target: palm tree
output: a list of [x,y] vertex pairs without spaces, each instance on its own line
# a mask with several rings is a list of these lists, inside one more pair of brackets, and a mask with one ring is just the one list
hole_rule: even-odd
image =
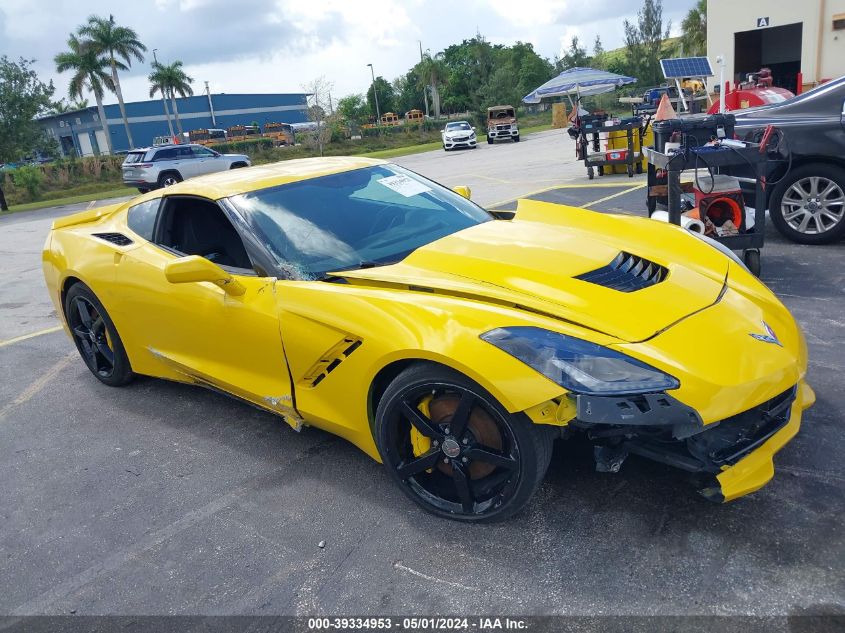
[[171,137],[175,136],[174,130],[167,103],[168,90],[165,85],[166,78],[161,71],[162,67],[156,62],[153,63],[153,72],[149,75],[148,79],[151,83],[150,92],[149,92],[151,99],[156,93],[160,93],[162,97],[163,108]]
[[57,101],[52,103],[50,108],[47,114],[62,114],[76,111],[88,108],[88,99],[80,99],[74,102],[67,102],[63,97]]
[[113,153],[112,145],[103,103],[104,88],[114,90],[113,82],[106,70],[109,65],[108,59],[97,53],[96,49],[86,42],[81,41],[77,36],[72,34],[69,38],[68,43],[69,50],[55,56],[54,61],[59,73],[70,70],[74,72],[69,85],[69,98],[83,100],[83,91],[88,90],[94,94],[97,105],[99,118],[106,140],[109,154]]
[[440,101],[439,86],[443,83],[448,71],[442,59],[442,54],[438,54],[432,57],[430,53],[425,53],[422,60],[417,66],[419,69],[418,74],[421,86],[423,89],[427,83],[430,87],[435,114],[435,118],[439,118],[441,114],[440,109]]
[[134,147],[117,70],[128,70],[133,57],[140,63],[144,60],[143,54],[148,48],[139,41],[136,33],[133,29],[117,25],[113,16],[109,15],[108,19],[96,16],[89,16],[87,24],[78,29],[79,35],[90,38],[90,42],[98,53],[107,56],[111,70],[111,76],[128,140],[130,149]]
[[691,8],[682,22],[681,29],[682,31],[681,42],[683,46],[683,54],[689,56],[702,55],[706,53],[707,45],[707,4],[706,0],[698,0],[695,5]]
[[178,132],[181,136],[183,131],[179,117],[176,95],[183,97],[192,96],[193,92],[190,83],[194,80],[184,72],[182,62],[178,60],[168,65],[155,62],[153,66],[154,72],[148,77],[152,85],[150,93],[151,98],[158,91],[170,98]]

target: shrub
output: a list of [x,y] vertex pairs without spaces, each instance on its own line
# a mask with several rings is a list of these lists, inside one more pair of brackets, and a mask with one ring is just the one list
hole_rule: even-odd
[[23,166],[16,169],[12,174],[15,186],[26,190],[31,200],[36,200],[40,194],[43,181],[43,174],[41,168],[34,166]]
[[252,155],[257,149],[268,149],[272,148],[274,143],[273,139],[263,138],[255,138],[242,141],[222,143],[213,145],[212,149],[221,153],[234,153]]

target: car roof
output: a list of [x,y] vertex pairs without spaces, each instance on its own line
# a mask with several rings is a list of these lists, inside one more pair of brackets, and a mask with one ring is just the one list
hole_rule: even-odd
[[166,195],[178,194],[203,196],[215,200],[235,195],[318,177],[387,163],[387,161],[360,157],[325,157],[288,160],[254,167],[229,170],[185,180],[162,191]]
[[460,124],[469,124],[468,122],[464,120],[459,120],[461,121],[451,121],[447,122],[447,128],[449,125]]

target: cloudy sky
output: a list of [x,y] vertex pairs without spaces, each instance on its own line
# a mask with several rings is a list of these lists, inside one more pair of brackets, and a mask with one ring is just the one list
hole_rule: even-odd
[[[333,97],[367,90],[371,78],[367,63],[374,63],[376,74],[392,80],[419,60],[419,43],[432,54],[479,32],[493,43],[531,42],[539,53],[553,60],[576,34],[591,47],[597,33],[608,50],[623,43],[623,19],[634,19],[642,0],[283,0],[72,0],[0,0],[0,55],[37,59],[36,68],[44,80],[54,80],[57,98],[67,93],[67,77],[56,73],[51,59],[63,49],[69,33],[91,14],[114,15],[119,23],[133,27],[150,50],[156,48],[159,61],[182,59],[198,93],[207,79],[213,92],[298,92],[312,79],[323,76],[334,85]],[[148,99],[149,62],[137,63],[121,78],[126,100]],[[664,20],[671,19],[674,34],[694,0],[664,0]]]

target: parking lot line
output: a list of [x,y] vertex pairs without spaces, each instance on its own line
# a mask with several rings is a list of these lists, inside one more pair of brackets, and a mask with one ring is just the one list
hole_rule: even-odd
[[0,348],[20,342],[39,336],[56,332],[61,330],[64,328],[60,325],[16,337],[2,341],[0,341]]
[[[521,199],[530,197],[551,191],[566,189],[607,188],[613,188],[626,187],[624,191],[609,197],[615,197],[615,195],[621,195],[637,188],[644,186],[644,184],[631,187],[624,183],[596,183],[592,184],[580,183],[569,183],[549,186],[544,188],[528,192],[515,197],[485,205],[485,208],[493,208]],[[597,201],[598,203],[604,199]]]
[[606,201],[626,194],[636,190],[644,188],[648,183],[642,183],[637,185],[627,188],[623,191],[618,192],[583,205],[583,209]]
[[0,408],[0,422],[4,419],[10,411],[32,399],[38,393],[74,360],[76,356],[76,350],[61,358],[58,362],[45,372],[25,389],[13,400]]

